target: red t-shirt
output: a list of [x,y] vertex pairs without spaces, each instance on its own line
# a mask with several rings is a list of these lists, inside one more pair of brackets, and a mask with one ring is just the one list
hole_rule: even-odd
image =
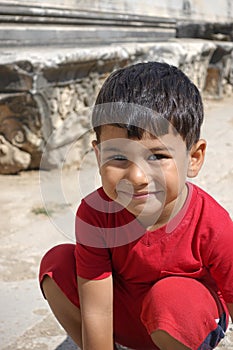
[[233,223],[227,211],[218,204],[211,196],[195,185],[188,183],[189,195],[183,208],[168,224],[154,231],[146,231],[133,215],[124,208],[107,197],[102,188],[100,188],[92,193],[83,200],[77,212],[76,221],[76,250],[77,272],[79,276],[88,279],[102,279],[112,274],[114,279],[120,281],[121,286],[130,292],[132,298],[140,293],[144,293],[157,281],[168,276],[181,276],[194,278],[201,281],[208,287],[222,295],[226,303],[233,303]]

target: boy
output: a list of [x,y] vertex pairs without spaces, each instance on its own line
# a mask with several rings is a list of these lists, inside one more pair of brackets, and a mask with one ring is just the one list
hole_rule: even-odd
[[77,211],[76,228],[77,245],[66,244],[55,247],[46,254],[41,263],[40,276],[41,288],[53,312],[66,331],[81,348],[87,350],[110,350],[119,344],[133,349],[194,350],[214,349],[224,335],[228,322],[228,314],[233,315],[233,225],[228,213],[212,198],[198,187],[186,181],[186,177],[196,177],[203,164],[206,146],[205,140],[200,139],[200,130],[203,119],[203,105],[198,89],[179,69],[164,63],[150,62],[138,64],[118,70],[110,75],[100,90],[93,112],[93,126],[97,137],[93,144],[103,185],[84,199]]

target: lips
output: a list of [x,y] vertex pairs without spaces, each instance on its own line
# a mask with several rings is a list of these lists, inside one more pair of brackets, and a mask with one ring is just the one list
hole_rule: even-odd
[[153,192],[154,193],[150,192],[145,192],[141,193],[136,193],[132,194],[132,197],[136,199],[145,198],[146,198],[151,195],[155,193]]
[[118,191],[118,193],[119,195],[119,192],[122,192],[121,193],[129,198],[137,200],[145,200],[149,198],[150,196],[154,196],[160,192],[160,191],[141,192],[129,193],[131,192],[122,191]]

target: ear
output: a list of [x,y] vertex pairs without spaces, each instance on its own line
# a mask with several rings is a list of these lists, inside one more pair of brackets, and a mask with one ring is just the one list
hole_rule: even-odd
[[98,165],[99,169],[100,167],[100,150],[98,145],[99,145],[97,141],[95,140],[92,141],[92,146],[94,150]]
[[189,161],[187,175],[190,178],[196,177],[198,174],[203,164],[205,156],[206,146],[206,141],[202,139],[201,138],[198,142],[193,145],[189,153]]

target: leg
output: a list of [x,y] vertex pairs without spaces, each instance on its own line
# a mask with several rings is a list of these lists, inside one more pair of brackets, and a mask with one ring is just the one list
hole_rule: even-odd
[[81,321],[81,316],[79,308],[72,303],[70,301],[60,289],[56,283],[49,276],[45,276],[42,282],[42,286],[44,294],[46,298],[53,313],[58,321],[68,334],[80,348],[82,348],[82,344]]
[[142,321],[156,346],[163,350],[211,349],[214,349],[224,334],[224,326],[222,327],[217,323],[221,315],[224,315],[224,311],[217,297],[212,295],[208,289],[201,283],[195,279],[180,277],[166,277],[155,284],[145,298],[143,302],[141,317]]
[[75,254],[74,256],[75,244],[61,244],[48,251],[43,258],[40,265],[40,274],[39,278],[42,292],[44,296],[47,300],[52,311],[60,324],[77,344],[80,348],[82,344],[81,329],[81,317],[79,304],[77,280]]
[[161,350],[189,350],[191,349],[187,347],[172,337],[166,332],[162,330],[157,330],[151,334],[151,337],[156,346]]

